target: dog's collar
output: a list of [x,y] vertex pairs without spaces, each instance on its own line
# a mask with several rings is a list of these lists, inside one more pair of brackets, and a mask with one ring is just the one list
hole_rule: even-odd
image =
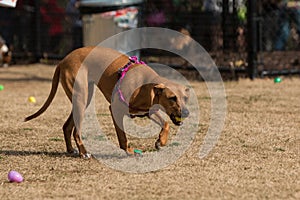
[[120,100],[122,102],[129,107],[129,102],[126,101],[124,96],[122,92],[120,87],[121,87],[122,80],[123,80],[125,76],[128,71],[133,65],[134,64],[140,64],[145,65],[145,62],[141,61],[140,62],[136,56],[131,56],[130,58],[129,56],[129,61],[126,65],[119,69],[118,73],[119,77],[119,79],[117,83],[116,89]]

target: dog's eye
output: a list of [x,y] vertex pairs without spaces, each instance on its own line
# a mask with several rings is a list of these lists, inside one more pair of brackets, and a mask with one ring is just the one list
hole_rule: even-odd
[[189,98],[185,96],[184,98],[183,98],[185,103],[187,103]]
[[176,96],[173,96],[168,98],[171,102],[172,101],[176,102],[177,101],[177,97]]

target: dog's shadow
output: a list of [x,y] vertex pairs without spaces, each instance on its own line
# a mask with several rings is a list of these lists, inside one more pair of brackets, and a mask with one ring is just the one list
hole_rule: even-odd
[[39,155],[43,155],[51,157],[79,157],[75,155],[77,154],[70,154],[66,152],[56,152],[38,151],[29,151],[23,150],[25,151],[11,150],[0,150],[0,157],[3,156],[28,156]]
[[[38,151],[29,151],[25,150],[21,151],[15,150],[0,150],[0,159],[1,161],[1,157],[6,156],[32,156],[36,155],[41,156],[47,156],[57,158],[65,157],[76,158],[80,158],[80,156],[79,155],[75,153],[60,152],[56,152]],[[130,157],[129,155],[128,155],[124,152],[120,153],[104,154],[97,154],[93,155],[93,158],[102,159],[122,159]]]

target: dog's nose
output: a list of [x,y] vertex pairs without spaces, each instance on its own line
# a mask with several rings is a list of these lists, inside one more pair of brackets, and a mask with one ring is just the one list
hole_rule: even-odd
[[182,109],[181,117],[184,118],[188,117],[189,115],[189,110],[187,108],[183,108],[185,109]]

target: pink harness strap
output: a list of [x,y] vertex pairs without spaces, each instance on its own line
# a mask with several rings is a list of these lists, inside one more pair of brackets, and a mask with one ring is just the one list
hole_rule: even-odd
[[145,62],[141,61],[140,62],[136,56],[131,56],[130,58],[129,56],[129,61],[124,67],[120,68],[118,72],[119,74],[119,80],[118,80],[116,89],[120,100],[121,101],[129,107],[129,103],[126,101],[124,96],[122,92],[120,87],[121,87],[122,80],[123,80],[125,76],[128,71],[133,65],[134,64],[140,64],[145,65]]

